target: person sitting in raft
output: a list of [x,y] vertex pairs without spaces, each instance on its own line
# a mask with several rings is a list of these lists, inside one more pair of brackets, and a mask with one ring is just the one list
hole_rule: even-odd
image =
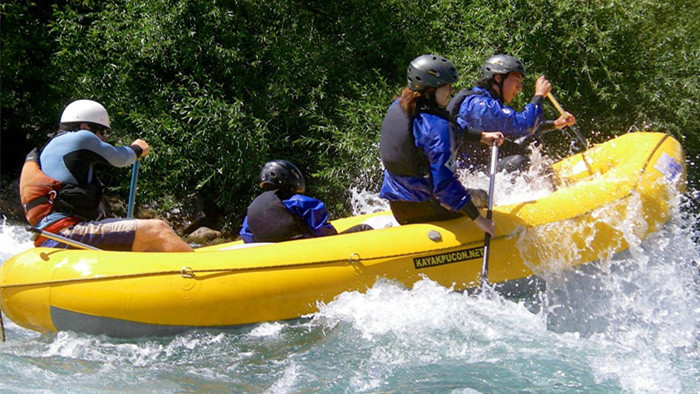
[[455,175],[459,144],[458,139],[465,138],[482,142],[488,145],[494,142],[503,142],[501,133],[461,131],[444,108],[450,97],[453,83],[457,82],[459,78],[454,64],[443,57],[435,55],[422,55],[412,61],[407,69],[408,86],[403,89],[400,96],[390,107],[382,123],[380,142],[380,155],[386,171],[379,196],[388,200],[394,217],[401,224],[446,220],[466,216],[473,220],[478,227],[489,234],[493,234],[494,224],[481,215],[472,200],[472,195],[464,188]]
[[[523,62],[509,55],[500,54],[488,58],[482,66],[482,75],[473,88],[460,90],[448,104],[447,109],[462,129],[474,131],[497,131],[512,139],[535,134],[538,130],[544,132],[554,128],[559,129],[575,124],[576,118],[569,112],[555,120],[543,121],[542,101],[552,88],[551,83],[543,76],[539,77],[535,85],[535,93],[530,103],[519,113],[507,105],[522,91],[522,79],[527,75]],[[467,162],[471,164],[485,164],[484,158],[488,157],[486,150],[478,146],[472,146]],[[519,152],[509,152],[502,149],[501,156]],[[529,163],[518,163],[523,166]]]
[[[69,104],[62,113],[59,125],[60,131],[40,150],[35,149],[27,155],[20,178],[20,197],[27,221],[36,228],[105,250],[126,251],[192,252],[192,248],[175,234],[164,221],[153,219],[104,219],[102,200],[103,186],[94,173],[94,164],[106,164],[118,167],[125,167],[134,163],[138,158],[148,155],[150,147],[143,139],[137,139],[129,146],[116,147],[106,142],[106,137],[111,130],[108,113],[100,103],[90,100],[78,100]],[[35,241],[35,247],[67,248],[68,245],[39,236]]]
[[[290,162],[283,160],[274,160],[265,164],[261,170],[259,186],[264,190],[247,208],[247,215],[244,220],[239,234],[244,243],[263,242],[279,242],[303,238],[320,237],[339,234],[328,220],[328,214],[324,203],[314,198],[303,195],[305,188],[305,180],[299,169]],[[342,232],[347,233],[359,231],[372,230],[370,226],[362,224]]]

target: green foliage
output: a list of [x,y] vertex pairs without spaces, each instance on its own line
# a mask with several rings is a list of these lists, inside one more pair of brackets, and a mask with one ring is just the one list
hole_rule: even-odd
[[[456,87],[471,87],[486,56],[505,52],[523,58],[530,73],[515,108],[530,100],[535,78],[543,73],[552,81],[561,104],[577,115],[581,129],[596,142],[632,128],[665,130],[682,139],[692,156],[700,151],[698,139],[698,7],[694,0],[653,1],[507,0],[378,1],[216,0],[67,0],[47,5],[23,1],[2,4],[2,95],[3,175],[22,164],[8,148],[7,139],[25,138],[24,148],[44,141],[66,103],[82,97],[101,101],[110,113],[119,144],[128,144],[137,137],[149,142],[153,150],[140,169],[139,200],[171,203],[197,192],[210,208],[224,213],[235,228],[257,190],[258,169],[268,160],[282,157],[296,164],[306,174],[308,193],[327,202],[333,218],[348,212],[348,190],[353,185],[377,191],[382,180],[377,148],[381,121],[391,101],[405,83],[405,68],[410,60],[422,53],[438,53],[453,59],[463,77]],[[116,185],[112,192],[126,196],[129,178],[124,170],[108,170],[105,183]],[[557,114],[548,108],[549,118]]]

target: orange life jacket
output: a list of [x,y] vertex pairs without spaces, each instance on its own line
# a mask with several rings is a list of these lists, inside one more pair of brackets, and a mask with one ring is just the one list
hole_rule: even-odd
[[62,187],[63,183],[48,176],[41,169],[38,162],[39,154],[38,150],[34,148],[27,156],[21,172],[20,183],[20,200],[25,212],[25,216],[30,225],[34,226],[51,212],[53,208],[53,201],[56,197],[58,192]]

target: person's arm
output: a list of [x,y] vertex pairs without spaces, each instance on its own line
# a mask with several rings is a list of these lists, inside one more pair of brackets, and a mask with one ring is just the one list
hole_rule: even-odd
[[242,224],[241,229],[239,233],[240,238],[245,242],[243,243],[251,243],[255,242],[255,240],[251,230],[248,225],[247,219],[246,215]]
[[574,125],[576,122],[575,116],[568,112],[566,114],[562,115],[556,120],[545,120],[541,122],[539,129],[543,132],[549,131],[553,129],[562,129],[565,127]]
[[438,121],[432,124],[428,122],[421,122],[421,118],[417,124],[414,120],[414,136],[417,146],[425,151],[428,157],[433,181],[433,194],[444,207],[456,211],[460,211],[474,221],[477,226],[483,231],[493,235],[494,229],[493,222],[481,216],[477,208],[472,201],[469,193],[458,180],[455,175],[455,162],[452,150],[454,142],[454,126],[448,123],[443,124]]
[[506,136],[514,137],[527,135],[533,133],[537,129],[543,113],[542,104],[542,96],[534,96],[532,102],[526,105],[522,112],[518,112],[495,99],[480,95],[475,95],[466,98],[461,107],[458,116],[461,120],[460,124],[468,125],[470,129],[478,131],[498,131],[502,133]]
[[413,129],[416,146],[424,151],[430,164],[430,169],[433,186],[433,195],[446,208],[455,211],[460,211],[466,206],[472,208],[470,218],[474,213],[478,214],[478,210],[474,207],[468,192],[458,180],[455,175],[456,165],[454,153],[454,134],[456,130],[445,120],[434,115],[420,114],[414,120]]
[[137,145],[130,147],[121,146],[116,147],[99,139],[96,135],[89,131],[84,130],[79,131],[80,145],[85,149],[92,152],[96,155],[95,160],[101,162],[117,167],[125,167],[134,163],[138,157],[143,153],[143,149]]
[[287,200],[283,200],[283,203],[290,212],[302,218],[309,228],[315,237],[319,237],[337,234],[337,230],[328,222],[328,214],[324,203],[316,199],[300,194],[296,194]]

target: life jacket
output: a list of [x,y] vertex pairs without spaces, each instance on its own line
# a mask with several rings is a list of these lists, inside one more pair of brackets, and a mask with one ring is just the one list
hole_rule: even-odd
[[35,148],[27,155],[21,172],[20,181],[20,199],[25,213],[25,217],[31,226],[35,226],[37,223],[51,212],[53,208],[53,202],[64,183],[50,177],[43,172],[39,165],[39,151]]
[[256,242],[278,242],[307,237],[312,237],[313,234],[302,218],[289,212],[287,208],[283,204],[282,200],[291,197],[291,193],[278,189],[265,191],[254,200],[249,206],[247,210],[247,223]]
[[456,118],[459,112],[461,106],[465,99],[469,96],[476,95],[481,95],[477,92],[469,89],[462,89],[451,99],[446,108],[447,112],[454,118]]
[[20,200],[25,212],[25,217],[31,226],[34,226],[50,213],[55,211],[84,220],[96,220],[100,215],[100,204],[102,200],[102,186],[96,178],[94,183],[84,187],[59,181],[47,175],[41,170],[39,161],[40,151],[34,148],[26,157],[20,177]]
[[[408,116],[397,102],[390,107],[382,123],[380,139],[380,156],[386,170],[391,174],[400,176],[423,177],[430,173],[430,164],[425,152],[416,146],[413,134],[413,121],[416,116]],[[426,113],[439,116],[452,122],[453,119],[448,112],[440,108],[432,101],[419,99],[417,103],[417,113]]]

